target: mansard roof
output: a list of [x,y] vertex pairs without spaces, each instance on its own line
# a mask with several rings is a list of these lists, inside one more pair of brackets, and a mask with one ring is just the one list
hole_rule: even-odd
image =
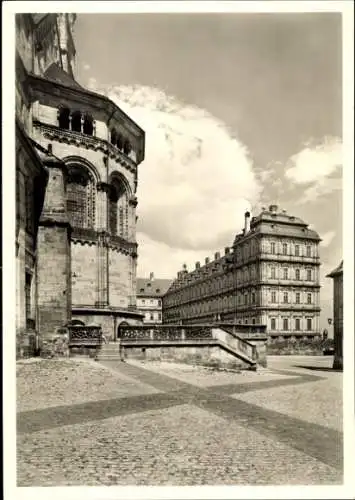
[[57,63],[52,63],[47,69],[44,74],[45,78],[54,82],[62,84],[66,86],[76,88],[80,90],[86,90],[68,73],[63,70]]
[[172,279],[164,279],[154,278],[154,280],[147,278],[137,278],[137,296],[154,297],[162,297],[167,291],[172,283]]

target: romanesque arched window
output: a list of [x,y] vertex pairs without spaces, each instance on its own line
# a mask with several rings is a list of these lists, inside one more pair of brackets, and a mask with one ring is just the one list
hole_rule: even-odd
[[94,121],[92,116],[88,114],[85,114],[84,118],[83,127],[83,133],[89,135],[93,135],[94,131]]
[[127,139],[124,143],[123,148],[125,154],[128,155],[129,155],[132,149],[132,147],[129,141]]
[[68,108],[62,107],[64,108],[60,108],[58,114],[58,123],[60,128],[68,130],[70,127],[70,109]]
[[116,235],[117,233],[117,211],[118,191],[116,187],[117,186],[111,186],[111,189],[109,195],[109,229],[111,234]]
[[124,145],[124,140],[121,134],[118,134],[117,139],[117,148],[121,150],[123,149]]
[[78,132],[82,132],[82,126],[81,122],[82,120],[82,116],[80,111],[74,111],[71,116],[71,127],[72,131]]
[[86,228],[95,228],[95,201],[95,184],[92,175],[84,167],[77,165],[69,166],[68,172],[66,192],[67,204],[67,209],[70,222],[73,227]]
[[110,139],[112,144],[116,145],[117,141],[117,134],[116,129],[113,128],[111,131],[111,135]]
[[128,238],[128,196],[125,184],[119,177],[114,177],[111,182],[111,186],[109,206],[109,222],[110,232],[113,234],[117,234],[122,237],[126,239]]

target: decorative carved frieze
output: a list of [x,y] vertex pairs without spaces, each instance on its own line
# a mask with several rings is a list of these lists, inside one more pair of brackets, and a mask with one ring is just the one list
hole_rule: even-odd
[[111,248],[112,250],[116,250],[126,255],[131,255],[134,259],[137,255],[137,243],[130,242],[121,237],[117,235],[111,235],[106,232],[97,232],[96,230],[88,228],[73,228],[71,240],[74,244],[78,243],[82,245],[86,244],[90,246],[95,245],[99,243],[103,246]]
[[56,126],[44,124],[37,120],[33,120],[33,126],[41,131],[43,137],[49,140],[53,140],[82,148],[89,149],[96,151],[100,151],[116,161],[133,173],[135,174],[137,170],[137,166],[129,157],[105,140],[78,132],[62,129]]

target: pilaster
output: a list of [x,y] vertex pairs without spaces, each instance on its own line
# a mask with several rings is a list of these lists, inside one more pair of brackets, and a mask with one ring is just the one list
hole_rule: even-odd
[[51,340],[56,333],[56,329],[67,323],[71,317],[70,296],[71,276],[70,253],[70,226],[66,211],[66,204],[63,173],[65,166],[62,162],[50,155],[46,155],[42,160],[48,173],[48,179],[43,208],[39,223],[37,242],[37,287],[38,309],[38,330],[43,344]]

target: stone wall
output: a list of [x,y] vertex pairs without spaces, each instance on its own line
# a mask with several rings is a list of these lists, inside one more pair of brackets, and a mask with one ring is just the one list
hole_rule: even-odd
[[250,366],[222,349],[218,346],[203,345],[195,346],[158,346],[136,347],[124,346],[123,351],[123,357],[127,359],[134,359],[148,361],[172,361],[190,364],[198,364],[209,367],[213,367],[219,369],[226,369],[241,370],[250,369]]
[[323,355],[323,349],[333,346],[333,340],[329,339],[324,341],[315,339],[316,340],[303,340],[291,341],[289,340],[275,341],[268,343],[266,348],[267,354],[272,355]]

